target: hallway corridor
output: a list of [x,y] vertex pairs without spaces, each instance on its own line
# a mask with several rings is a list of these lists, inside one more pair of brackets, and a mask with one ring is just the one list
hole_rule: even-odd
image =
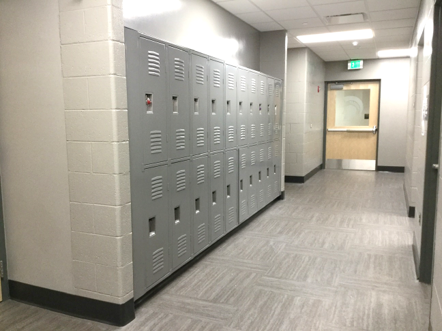
[[[358,330],[383,331],[426,331],[429,311],[429,287],[416,282],[412,252],[412,233],[409,228],[404,198],[402,174],[322,170],[305,184],[286,184],[286,199],[275,203],[253,220],[244,225],[188,269],[149,301],[143,304],[136,312],[136,319],[121,330],[222,331],[251,330],[354,331]],[[0,304],[0,330],[114,330],[119,329],[102,324],[78,319],[11,301]]]

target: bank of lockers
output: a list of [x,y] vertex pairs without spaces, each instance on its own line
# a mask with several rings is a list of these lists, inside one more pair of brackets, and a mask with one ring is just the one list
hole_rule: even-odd
[[125,28],[131,177],[134,278],[134,296],[137,300],[151,288],[223,236],[256,213],[280,195],[281,179],[281,126],[282,82],[250,69],[226,64],[222,61],[194,51],[185,49],[143,36],[133,30]]

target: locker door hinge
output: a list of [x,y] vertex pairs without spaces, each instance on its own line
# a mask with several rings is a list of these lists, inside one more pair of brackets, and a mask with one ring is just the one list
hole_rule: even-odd
[[3,262],[4,261],[0,260],[0,278],[4,278],[4,271]]

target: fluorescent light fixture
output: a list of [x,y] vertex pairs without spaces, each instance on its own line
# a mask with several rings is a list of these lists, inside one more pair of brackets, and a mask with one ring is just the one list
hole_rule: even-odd
[[307,35],[297,36],[298,40],[305,44],[310,43],[328,42],[339,41],[357,40],[366,39],[370,39],[374,37],[374,32],[370,29],[366,29],[362,30],[356,30],[350,31],[336,32],[320,34]]
[[378,53],[377,54],[379,58],[387,58],[406,57],[412,57],[415,53],[417,51],[412,48],[408,49],[396,49],[384,50],[378,51]]

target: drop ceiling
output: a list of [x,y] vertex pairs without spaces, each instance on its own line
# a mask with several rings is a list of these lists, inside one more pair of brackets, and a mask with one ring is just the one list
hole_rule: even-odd
[[[343,0],[211,0],[260,31],[288,30],[288,48],[308,47],[325,61],[333,61],[353,59],[370,59],[377,58],[377,51],[385,49],[398,48],[409,48],[420,5],[421,0],[359,0],[355,1]],[[296,40],[296,36],[300,35],[354,30],[373,29],[375,37],[369,40],[360,40],[356,47],[352,45],[352,41],[340,42],[331,42],[305,45]],[[327,16],[342,15],[364,13],[365,22],[350,24],[329,24]]]

